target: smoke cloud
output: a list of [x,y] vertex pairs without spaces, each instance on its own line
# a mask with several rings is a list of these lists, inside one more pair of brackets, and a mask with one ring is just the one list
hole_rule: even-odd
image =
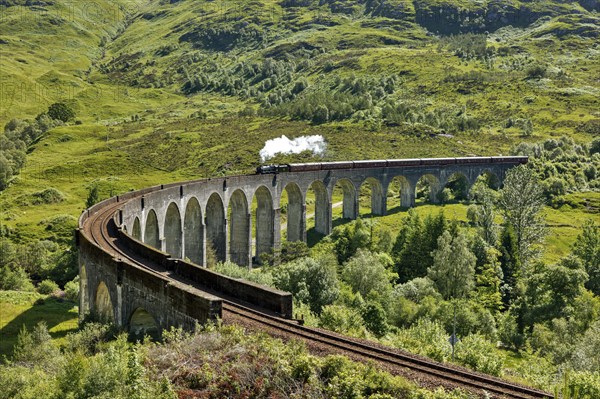
[[326,149],[327,145],[323,136],[320,135],[306,136],[299,137],[292,140],[283,135],[281,137],[268,140],[265,142],[265,146],[261,150],[259,154],[262,162],[272,158],[278,153],[289,154],[297,154],[308,150],[313,152],[313,154],[318,155],[323,154]]

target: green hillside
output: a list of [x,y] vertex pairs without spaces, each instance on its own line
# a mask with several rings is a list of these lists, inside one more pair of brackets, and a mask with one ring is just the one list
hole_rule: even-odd
[[[316,232],[308,231],[310,248],[292,246],[290,252],[313,255],[275,268],[242,271],[234,265],[218,265],[223,272],[270,282],[282,290],[307,286],[290,280],[312,273],[330,272],[331,300],[313,308],[308,290],[294,292],[297,309],[306,315],[306,323],[389,344],[444,361],[452,361],[448,341],[454,303],[442,296],[427,273],[443,231],[466,243],[478,258],[473,291],[459,306],[460,338],[467,342],[458,353],[458,364],[546,389],[561,385],[580,388],[581,398],[600,396],[600,376],[596,357],[600,324],[600,281],[597,262],[600,191],[600,4],[597,0],[213,0],[95,0],[91,3],[60,0],[0,0],[0,289],[27,291],[45,284],[48,292],[34,294],[6,291],[0,305],[9,311],[0,318],[0,334],[8,338],[0,353],[9,355],[23,323],[31,329],[44,311],[50,334],[62,346],[78,340],[103,341],[107,332],[93,325],[77,335],[64,337],[75,325],[75,308],[49,280],[54,280],[75,298],[77,262],[72,233],[77,218],[88,202],[152,185],[188,179],[252,172],[261,161],[259,152],[268,139],[322,134],[328,144],[324,154],[277,155],[268,162],[522,154],[527,156],[546,203],[544,224],[548,231],[539,259],[518,260],[496,191],[487,205],[461,197],[456,180],[444,192],[444,207],[425,203],[427,185],[418,186],[418,209],[410,212],[397,206],[395,187],[390,191],[388,216],[377,218],[371,216],[367,189],[360,193],[361,222],[342,221],[340,206],[333,207],[335,234],[317,244]],[[379,274],[381,291],[361,293],[353,287],[348,264]],[[103,351],[125,353],[124,338],[86,354],[104,359]],[[484,244],[481,237],[483,213],[498,238]],[[302,364],[312,382],[322,363],[311,358]],[[93,376],[92,360],[74,358],[68,362],[86,362],[77,381]],[[0,383],[30,369],[18,363],[0,377]],[[165,376],[183,392],[195,386],[168,372]],[[424,394],[411,387],[415,398],[467,397],[460,394]],[[53,369],[44,381],[68,380]],[[40,326],[34,338],[51,342]],[[517,275],[505,278],[501,273],[522,266]],[[423,269],[409,279],[405,273],[416,265]],[[61,365],[73,355],[63,347]],[[307,200],[307,214],[315,213],[312,198]],[[352,397],[369,397],[370,386]],[[570,380],[561,370],[574,370]],[[38,397],[32,392],[18,397]]]
[[[599,133],[598,40],[598,2],[545,2],[397,1],[378,2],[252,1],[152,1],[148,2],[119,0],[77,4],[58,1],[37,2],[1,1],[0,60],[2,95],[0,122],[2,126],[12,119],[32,119],[56,102],[67,102],[75,111],[75,120],[46,132],[32,146],[20,176],[15,169],[15,183],[2,196],[8,225],[37,223],[47,210],[19,210],[18,196],[55,186],[67,196],[55,211],[76,215],[93,179],[116,179],[121,190],[185,178],[247,172],[259,162],[258,152],[265,140],[285,134],[291,137],[307,134],[323,134],[330,145],[325,159],[496,154],[507,153],[516,143],[566,135],[586,144]],[[356,136],[369,137],[370,146],[357,146]]]

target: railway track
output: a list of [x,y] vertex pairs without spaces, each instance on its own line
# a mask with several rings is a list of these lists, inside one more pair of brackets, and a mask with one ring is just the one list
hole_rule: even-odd
[[[447,365],[362,340],[349,338],[329,331],[303,326],[295,321],[281,318],[235,302],[229,298],[223,298],[223,319],[242,320],[278,336],[303,340],[312,345],[316,345],[328,352],[345,354],[355,359],[375,362],[392,372],[406,370],[448,383],[446,385],[462,387],[481,396],[485,393],[494,398],[529,399],[553,398],[550,394],[539,390],[515,384],[496,378],[457,367]],[[164,269],[133,252],[124,245],[120,245],[118,241],[117,228],[114,222],[114,215],[122,204],[118,202],[109,205],[90,216],[84,223],[83,230],[96,244],[115,257],[125,260],[145,269],[150,273],[169,278],[183,284],[197,285]]]

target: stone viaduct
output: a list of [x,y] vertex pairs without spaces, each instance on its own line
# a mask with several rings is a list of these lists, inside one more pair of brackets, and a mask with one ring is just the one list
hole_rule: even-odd
[[[417,182],[421,181],[430,186],[430,202],[437,202],[438,194],[453,176],[460,175],[469,189],[480,175],[491,174],[501,183],[508,168],[527,162],[527,157],[473,157],[405,160],[363,161],[290,165],[282,172],[214,178],[158,186],[112,198],[86,211],[80,219],[77,239],[80,250],[81,314],[91,310],[107,315],[119,324],[132,330],[154,331],[172,325],[180,325],[191,328],[196,321],[201,322],[221,315],[219,293],[241,297],[245,301],[289,317],[291,313],[291,298],[288,294],[221,276],[203,267],[207,261],[207,247],[212,247],[218,261],[230,261],[248,267],[262,254],[280,249],[282,239],[282,213],[286,216],[285,235],[289,241],[306,241],[307,197],[310,191],[314,194],[315,231],[328,235],[332,229],[332,196],[337,186],[343,194],[343,218],[356,219],[359,215],[359,193],[363,184],[370,188],[372,215],[386,215],[387,199],[392,182],[397,182],[400,188],[399,206],[414,207]],[[94,223],[103,224],[105,239],[94,238]],[[99,221],[100,213],[110,208],[108,222]],[[288,203],[281,204],[285,192]],[[146,260],[156,266],[144,266]]]

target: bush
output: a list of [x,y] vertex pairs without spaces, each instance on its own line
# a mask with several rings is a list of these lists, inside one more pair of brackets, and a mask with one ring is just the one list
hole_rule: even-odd
[[568,388],[571,393],[578,392],[579,396],[576,398],[585,399],[600,398],[600,372],[596,371],[597,372],[576,372],[570,373],[566,379]]
[[328,305],[323,308],[319,320],[319,326],[335,332],[356,336],[364,336],[365,334],[363,319],[358,311],[353,308],[340,305]]
[[64,289],[65,294],[65,298],[70,301],[75,302],[77,303],[79,298],[79,290],[80,286],[79,281],[79,277],[78,275],[75,279],[65,284]]
[[489,374],[499,376],[502,370],[504,363],[504,357],[496,348],[494,344],[487,340],[482,336],[478,334],[474,334],[466,337],[456,344],[456,359],[461,363],[475,370]]
[[44,280],[39,283],[37,289],[40,294],[47,295],[49,295],[54,293],[59,290],[59,288],[57,284],[53,281],[49,280]]
[[75,117],[75,112],[72,107],[62,102],[58,102],[51,105],[48,109],[48,116],[53,119],[62,121],[63,122],[67,122]]
[[391,344],[395,346],[409,351],[418,354],[426,356],[438,361],[447,361],[451,353],[451,347],[448,341],[449,336],[441,324],[428,320],[420,319],[416,324],[407,329],[399,330],[391,339]]
[[33,205],[46,204],[52,204],[59,203],[65,200],[64,194],[58,190],[54,188],[50,187],[42,191],[32,194],[33,199],[32,202]]
[[525,72],[527,77],[531,79],[536,78],[542,78],[546,76],[547,70],[546,66],[545,66],[538,64],[534,64],[527,68]]
[[8,265],[0,265],[0,289],[5,290],[28,291],[33,291],[34,287],[30,279],[25,270],[19,267],[12,267]]
[[277,288],[291,292],[297,300],[309,305],[312,311],[316,313],[320,313],[323,306],[330,304],[338,297],[339,291],[339,285],[335,267],[324,260],[317,261],[311,258],[302,258],[278,267],[273,270],[274,284]]

